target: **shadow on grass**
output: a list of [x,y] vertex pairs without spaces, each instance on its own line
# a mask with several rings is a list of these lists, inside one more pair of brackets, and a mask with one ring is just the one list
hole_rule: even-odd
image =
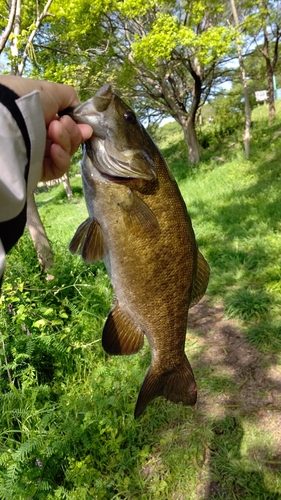
[[209,470],[209,481],[205,491],[204,500],[233,499],[253,499],[257,498],[269,500],[276,500],[280,499],[279,493],[272,493],[266,488],[262,472],[249,470],[243,469],[240,464],[241,458],[241,447],[244,433],[242,427],[237,419],[231,415],[216,421],[213,425],[213,429],[214,437],[210,445]]
[[201,220],[203,213],[205,222],[206,231],[202,238],[202,242],[207,247],[207,259],[211,267],[211,275],[209,293],[223,297],[227,316],[245,321],[245,333],[249,340],[262,350],[274,353],[281,351],[281,340],[280,336],[281,320],[279,312],[281,303],[281,287],[280,283],[281,261],[280,257],[281,237],[280,233],[281,223],[280,185],[281,175],[280,159],[277,153],[271,156],[271,161],[263,162],[252,171],[250,164],[246,171],[251,180],[244,185],[234,183],[210,211],[200,199],[192,208],[192,214],[195,220]]
[[162,148],[161,151],[163,155],[167,162],[169,168],[174,176],[178,182],[186,179],[190,173],[191,167],[188,160],[187,150],[183,140],[180,141],[167,147]]

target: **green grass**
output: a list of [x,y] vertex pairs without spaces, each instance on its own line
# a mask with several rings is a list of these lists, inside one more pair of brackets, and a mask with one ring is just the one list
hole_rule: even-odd
[[[79,178],[72,178],[75,197],[67,201],[61,185],[37,196],[38,207],[55,253],[55,267],[48,272],[55,277],[49,281],[41,271],[27,233],[9,255],[1,302],[0,399],[0,500],[51,499],[179,500],[218,499],[274,500],[281,498],[280,454],[266,429],[261,429],[255,414],[227,410],[219,417],[215,410],[222,395],[237,395],[239,391],[229,373],[216,373],[211,363],[199,363],[206,354],[199,333],[188,331],[187,346],[190,363],[195,366],[200,394],[208,394],[214,408],[185,408],[160,399],[154,400],[141,419],[134,421],[133,412],[137,394],[150,360],[148,344],[138,355],[127,357],[106,357],[100,342],[103,323],[111,306],[112,292],[103,264],[88,266],[68,253],[67,246],[75,230],[87,215]],[[244,159],[241,141],[233,144],[233,138],[222,138],[218,147],[225,160],[218,163],[212,144],[203,154],[202,164],[192,170],[188,169],[181,134],[175,123],[156,131],[158,143],[177,179],[192,219],[199,246],[212,268],[208,294],[212,303],[223,302],[227,316],[239,322],[247,341],[261,353],[272,356],[281,365],[281,319],[280,252],[281,242],[280,165],[281,135],[280,114],[272,126],[268,127],[264,108],[259,108],[253,113],[252,152],[249,162]],[[264,363],[270,363],[265,355]]]

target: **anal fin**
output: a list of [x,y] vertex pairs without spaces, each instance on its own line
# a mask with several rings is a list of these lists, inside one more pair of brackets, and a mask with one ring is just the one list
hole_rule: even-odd
[[110,312],[105,323],[102,336],[102,344],[104,349],[108,354],[119,355],[128,355],[136,353],[142,348],[144,341],[144,335],[141,329],[133,323],[131,319],[121,308],[118,303]]

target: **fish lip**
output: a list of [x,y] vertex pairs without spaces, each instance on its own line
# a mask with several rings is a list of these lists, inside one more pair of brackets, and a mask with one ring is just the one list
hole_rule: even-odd
[[[85,123],[91,125],[94,130],[94,134],[99,137],[100,131],[101,126],[104,127],[105,123],[102,123],[102,115],[104,111],[106,111],[112,100],[113,96],[111,85],[106,84],[92,97],[86,101],[81,103],[76,106],[71,108],[67,108],[59,112],[59,116],[67,114],[77,123]],[[95,127],[98,127],[98,131],[95,130]]]
[[94,105],[93,98],[92,98],[87,101],[83,103],[81,103],[72,109],[71,115],[76,122],[83,123],[87,123],[91,124],[90,120],[91,120],[92,117],[97,117],[101,114],[95,109]]
[[79,117],[84,117],[82,116],[88,115],[93,116],[91,115],[96,115],[99,113],[95,110],[94,106],[93,97],[85,102],[80,104],[73,108],[73,112],[71,113],[76,117],[74,118],[79,119]]
[[95,109],[93,98],[85,102],[80,104],[74,108],[68,113],[75,122],[82,124],[87,124],[91,126],[93,130],[92,136],[85,142],[90,142],[92,137],[96,137],[103,140],[107,139],[108,133],[108,128],[102,119],[102,114]]

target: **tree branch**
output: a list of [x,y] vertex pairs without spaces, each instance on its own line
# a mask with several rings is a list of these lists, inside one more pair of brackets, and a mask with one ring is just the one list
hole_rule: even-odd
[[11,32],[13,25],[15,16],[17,0],[12,0],[11,6],[10,9],[8,23],[6,29],[5,29],[0,41],[0,53],[2,52],[5,47],[7,41]]
[[43,10],[39,16],[37,11],[37,18],[35,26],[30,35],[26,44],[20,64],[18,70],[18,75],[21,76],[23,72],[28,55],[29,50],[32,44],[32,42],[44,18],[49,15],[48,10],[53,0],[48,0]]

